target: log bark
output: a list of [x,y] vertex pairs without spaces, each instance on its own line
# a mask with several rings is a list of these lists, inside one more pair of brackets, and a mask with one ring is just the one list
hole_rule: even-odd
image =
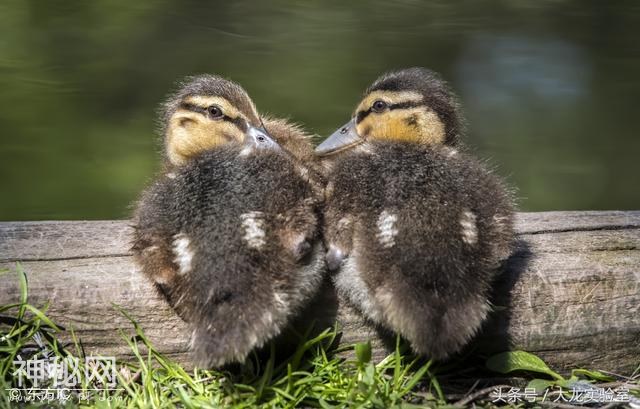
[[[608,212],[551,212],[518,214],[516,226],[519,236],[519,247],[507,263],[495,286],[495,311],[473,343],[475,350],[485,354],[511,349],[521,349],[537,354],[558,370],[585,367],[629,374],[640,364],[640,211]],[[159,351],[189,366],[187,327],[155,291],[133,264],[129,248],[131,229],[127,221],[55,221],[51,222],[0,222],[0,268],[15,269],[15,262],[20,261],[28,279],[30,303],[39,307],[49,304],[47,314],[57,323],[76,332],[88,354],[99,354],[126,359],[132,354],[121,336],[132,334],[132,324],[113,305],[118,305],[134,317]],[[313,310],[328,322],[337,319],[343,332],[341,343],[351,343],[369,339],[373,341],[375,357],[385,356],[385,339],[348,306],[338,300],[330,285],[325,285]],[[10,273],[0,274],[0,305],[17,302],[19,298],[18,275]]]

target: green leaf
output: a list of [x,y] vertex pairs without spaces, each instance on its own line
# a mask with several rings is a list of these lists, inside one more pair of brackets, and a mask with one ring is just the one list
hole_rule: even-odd
[[402,395],[409,393],[414,387],[423,377],[427,373],[429,369],[432,364],[432,360],[429,360],[427,363],[414,373],[412,377],[406,382],[402,391]]
[[267,365],[262,376],[259,381],[256,393],[257,394],[257,398],[259,401],[262,397],[266,386],[271,382],[273,375],[274,370],[275,352],[275,347],[274,343],[270,343],[270,356],[267,362]]
[[29,304],[27,304],[23,305],[23,307],[28,310],[36,317],[42,322],[56,331],[61,331],[61,329],[48,318],[43,312]]
[[486,363],[487,368],[493,371],[505,374],[515,371],[526,371],[546,374],[558,380],[563,380],[562,376],[550,369],[544,361],[538,357],[530,353],[523,351],[509,351],[497,354],[488,359]]
[[425,408],[425,406],[421,404],[415,404],[406,402],[402,402],[397,405],[394,406],[400,409],[421,409]]
[[533,379],[528,383],[527,388],[531,388],[535,389],[536,393],[537,394],[541,394],[548,388],[552,387],[556,385],[555,381],[546,380],[542,379]]
[[321,397],[322,398],[319,398],[318,402],[323,409],[333,409],[337,407],[338,406],[330,405],[329,403],[325,401],[325,399]]
[[429,376],[431,384],[435,390],[439,401],[444,402],[446,401],[445,396],[437,378],[429,372],[428,368],[427,370],[427,375]]
[[28,284],[26,274],[23,270],[21,265],[18,261],[16,264],[16,273],[17,271],[20,287],[20,301],[21,305],[19,309],[18,315],[17,319],[21,320],[24,318],[25,310],[25,304],[27,303],[28,295]]
[[371,360],[372,353],[370,341],[365,343],[359,343],[355,344],[355,351],[358,363],[362,365],[369,363]]
[[367,365],[365,369],[362,381],[364,383],[367,385],[373,385],[375,382],[375,367],[372,365]]
[[576,376],[576,377],[581,375],[589,378],[594,380],[606,382],[614,381],[615,378],[605,374],[596,370],[590,370],[579,368],[581,369],[576,369],[572,370],[572,376]]
[[22,268],[20,262],[16,263],[16,271],[19,277],[20,289],[21,294],[20,295],[20,300],[22,304],[26,304],[27,302],[28,287],[26,274]]

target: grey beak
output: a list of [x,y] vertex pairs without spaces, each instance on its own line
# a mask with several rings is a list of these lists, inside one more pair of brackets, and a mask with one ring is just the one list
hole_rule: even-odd
[[356,133],[355,119],[353,119],[337,130],[320,144],[315,150],[315,154],[319,156],[326,156],[340,151],[364,142],[364,140]]
[[258,128],[253,126],[249,126],[247,133],[246,144],[253,146],[258,149],[275,149],[279,148],[279,144],[272,138],[264,128]]

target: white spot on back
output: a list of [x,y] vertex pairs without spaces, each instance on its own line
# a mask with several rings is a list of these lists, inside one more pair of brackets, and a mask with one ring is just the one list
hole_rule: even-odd
[[191,271],[191,266],[194,253],[189,247],[190,245],[190,240],[184,233],[180,233],[175,235],[174,236],[173,246],[172,249],[175,256],[174,261],[179,267],[178,274],[185,274]]
[[467,210],[462,213],[462,216],[460,220],[460,224],[462,228],[462,237],[463,241],[467,244],[472,245],[476,243],[478,238],[477,224],[476,221],[477,217],[472,211]]
[[301,177],[306,178],[309,176],[309,170],[305,167],[301,166],[296,166],[295,168],[298,172]]
[[264,219],[263,221],[264,213],[257,211],[252,211],[241,215],[242,225],[245,231],[244,239],[250,247],[258,249],[262,247],[265,243]]
[[509,220],[509,217],[505,216],[494,215],[493,218],[494,223],[500,227],[504,224]]
[[277,309],[280,310],[286,311],[288,308],[288,302],[285,300],[289,297],[287,297],[287,295],[288,294],[275,292],[274,295],[275,304]]
[[158,246],[154,245],[147,247],[142,250],[144,254],[145,253],[149,253],[154,252],[158,250]]
[[170,172],[165,175],[170,179],[174,179],[176,178],[176,174],[172,172]]
[[395,236],[399,233],[395,226],[397,219],[397,215],[387,212],[385,209],[380,215],[377,222],[377,226],[379,231],[377,235],[379,241],[381,245],[385,248],[389,248],[395,246]]

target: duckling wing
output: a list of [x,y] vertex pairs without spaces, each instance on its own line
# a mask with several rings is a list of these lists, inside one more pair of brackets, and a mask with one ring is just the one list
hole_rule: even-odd
[[179,226],[172,215],[175,210],[168,204],[173,203],[173,187],[170,183],[166,183],[168,178],[176,177],[172,174],[164,175],[142,194],[133,216],[133,237],[132,250],[135,259],[143,272],[160,292],[165,295],[168,288],[175,279],[179,271],[179,266],[176,260],[174,245],[174,237],[178,232]]

